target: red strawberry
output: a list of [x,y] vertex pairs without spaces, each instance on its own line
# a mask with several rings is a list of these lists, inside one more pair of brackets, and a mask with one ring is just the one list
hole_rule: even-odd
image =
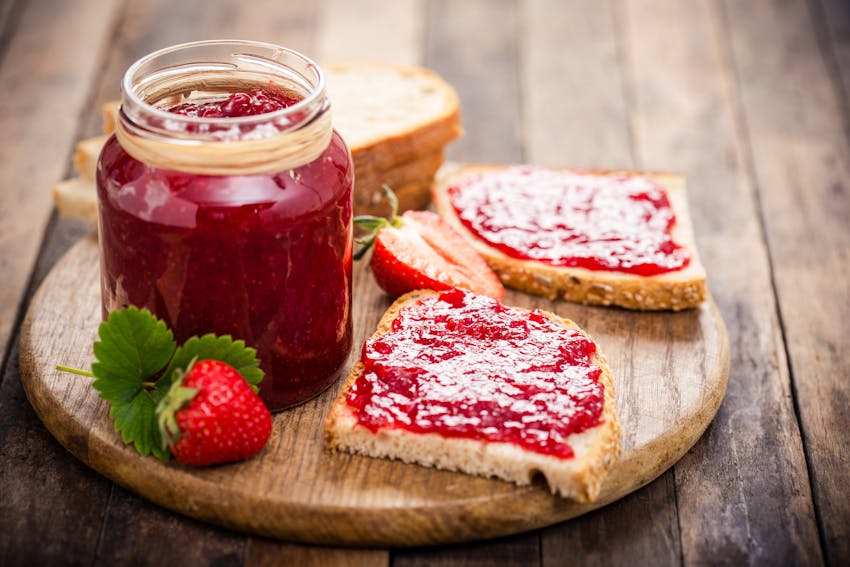
[[157,416],[162,438],[176,459],[188,465],[204,466],[242,460],[254,455],[264,447],[271,435],[272,419],[269,410],[238,371],[226,363],[215,360],[204,360],[192,364],[187,372],[175,380],[166,396],[157,407]]
[[458,287],[501,300],[504,296],[505,290],[497,276],[472,246],[453,228],[436,214],[428,211],[407,211],[401,217],[397,216],[397,202],[391,192],[387,190],[393,209],[390,219],[363,216],[355,218],[356,223],[373,231],[373,235],[365,240],[359,240],[364,246],[357,255],[358,260],[374,241],[375,247],[370,264],[377,283],[388,294],[394,297],[416,289],[444,290]]

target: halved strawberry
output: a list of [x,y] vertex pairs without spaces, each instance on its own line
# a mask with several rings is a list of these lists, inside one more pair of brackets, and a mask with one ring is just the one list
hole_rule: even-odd
[[360,216],[354,219],[357,224],[372,231],[371,237],[358,240],[363,246],[354,257],[359,259],[374,242],[375,247],[370,264],[377,283],[389,295],[395,297],[416,289],[444,290],[459,287],[498,299],[504,298],[505,290],[497,276],[470,244],[454,229],[436,214],[428,211],[406,211],[400,218],[397,214],[397,202],[392,192],[385,188],[392,207],[390,220],[378,217]]

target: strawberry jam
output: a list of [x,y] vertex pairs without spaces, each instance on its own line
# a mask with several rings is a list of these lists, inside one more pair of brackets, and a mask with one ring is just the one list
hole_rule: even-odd
[[284,92],[277,92],[259,88],[255,88],[247,92],[232,93],[229,97],[223,100],[200,102],[186,102],[170,108],[171,113],[194,117],[209,118],[228,118],[260,115],[277,111],[291,106],[299,101],[297,97]]
[[615,271],[648,276],[679,270],[687,266],[691,257],[689,251],[673,241],[672,230],[676,220],[666,193],[661,187],[645,177],[622,174],[607,175],[573,172],[568,173],[527,167],[516,167],[500,172],[467,178],[448,190],[451,203],[465,227],[493,247],[514,258],[534,260],[556,266]]
[[[295,168],[273,174],[207,175],[160,169],[131,157],[113,135],[103,148],[98,167],[99,212],[103,313],[132,304],[149,309],[168,323],[179,343],[203,333],[227,334],[255,348],[266,375],[259,393],[271,410],[296,404],[318,394],[338,377],[351,347],[352,234],[351,230],[353,171],[350,154],[343,140],[334,132],[327,147],[317,159]],[[206,119],[256,116],[285,109],[300,100],[265,88],[222,94],[217,100],[189,101],[166,109],[175,114]]]
[[604,400],[604,386],[598,381],[602,370],[591,361],[597,347],[582,333],[555,323],[539,310],[527,312],[506,307],[495,300],[456,288],[421,300],[400,310],[388,333],[366,341],[361,355],[365,368],[348,393],[347,402],[362,425],[375,432],[380,428],[397,428],[416,433],[436,433],[442,436],[511,443],[531,451],[568,459],[575,455],[567,442],[569,436],[600,424]]

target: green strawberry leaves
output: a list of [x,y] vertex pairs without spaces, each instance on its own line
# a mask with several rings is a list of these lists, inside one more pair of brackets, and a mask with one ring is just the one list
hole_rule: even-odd
[[172,333],[163,322],[157,319],[148,310],[140,310],[134,306],[123,310],[112,312],[106,321],[99,326],[99,341],[94,344],[94,353],[98,360],[92,366],[92,370],[99,379],[95,381],[95,388],[100,381],[143,379],[147,380],[161,370],[172,356],[176,348]]
[[242,340],[233,341],[228,335],[218,337],[212,334],[207,334],[200,337],[193,337],[187,340],[177,351],[173,357],[164,375],[169,377],[169,386],[174,373],[177,369],[186,370],[194,358],[199,360],[214,359],[224,362],[235,368],[246,380],[256,392],[264,374],[260,368],[255,349],[246,346]]
[[95,376],[93,386],[102,398],[111,404],[110,414],[124,442],[133,445],[141,455],[152,455],[165,461],[171,455],[163,446],[161,434],[157,423],[156,408],[167,393],[176,373],[185,371],[192,361],[210,359],[222,361],[234,367],[256,392],[264,374],[260,368],[255,349],[247,347],[243,341],[211,334],[191,338],[178,348],[171,330],[148,310],[131,307],[110,313],[108,320],[101,324],[98,331],[99,339],[93,347],[96,360],[92,365],[91,373],[59,366],[60,370]]
[[128,444],[133,444],[137,451],[142,455],[152,454],[162,460],[167,460],[170,455],[168,451],[164,449],[156,418],[156,408],[164,393],[159,390],[148,391],[140,390],[128,403],[112,404],[110,415],[114,420],[116,429],[121,433],[122,440]]
[[360,260],[366,253],[374,243],[380,230],[388,226],[399,227],[401,222],[398,213],[399,202],[396,196],[389,186],[383,184],[382,188],[389,203],[391,208],[390,218],[385,218],[368,215],[361,215],[354,217],[353,222],[357,227],[365,231],[365,236],[355,238],[355,243],[361,247],[353,254],[354,260]]

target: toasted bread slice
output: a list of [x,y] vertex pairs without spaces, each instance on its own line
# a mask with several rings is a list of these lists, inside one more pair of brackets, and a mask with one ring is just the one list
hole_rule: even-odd
[[109,135],[104,135],[82,140],[77,144],[74,159],[74,168],[81,178],[86,181],[95,182],[97,165],[98,160],[101,149],[108,139]]
[[102,126],[103,134],[110,135],[115,131],[115,126],[120,108],[120,101],[115,101],[109,101],[104,104],[101,109],[103,122]]
[[[491,476],[523,485],[529,484],[537,474],[542,474],[553,493],[580,501],[591,501],[596,498],[605,477],[618,456],[620,443],[620,426],[616,416],[612,377],[605,358],[597,348],[591,362],[601,368],[599,382],[604,386],[604,400],[600,424],[564,439],[574,452],[573,458],[562,458],[533,451],[512,443],[443,436],[437,433],[415,433],[399,428],[380,428],[375,432],[360,424],[346,398],[365,366],[359,361],[350,372],[338,397],[331,408],[325,427],[326,447],[332,451],[348,451],[374,457],[383,457],[481,476]],[[424,298],[435,297],[439,293],[429,290],[419,290],[407,294],[396,300],[381,319],[373,338],[390,332],[392,324],[402,309]],[[543,311],[551,320],[568,328],[580,330],[573,322]]]
[[387,184],[393,187],[417,180],[427,179],[433,180],[435,174],[444,162],[444,153],[442,148],[420,155],[409,161],[400,163],[388,168],[381,168],[365,167],[355,170],[356,180],[364,183],[364,191],[366,186],[371,187]]
[[412,161],[398,165],[388,169],[368,170],[364,172],[356,170],[354,204],[357,214],[367,214],[385,216],[390,215],[390,208],[382,188],[385,184],[392,189],[399,201],[399,212],[411,209],[425,209],[430,203],[430,188],[435,174],[444,161],[443,151],[439,150],[420,157]]
[[78,177],[59,182],[52,187],[52,196],[61,216],[68,218],[75,218],[93,223],[97,222],[97,192],[93,181]]
[[[691,251],[691,262],[683,269],[652,276],[645,276],[622,272],[556,266],[539,261],[511,257],[478,238],[463,225],[449,199],[447,189],[468,175],[486,175],[504,170],[506,166],[484,165],[457,165],[445,168],[438,173],[431,193],[438,213],[470,241],[508,287],[554,299],[559,298],[574,302],[597,305],[616,306],[637,310],[681,310],[699,305],[706,297],[706,275],[697,252],[686,198],[684,178],[680,175],[665,173],[643,173],[639,174],[653,181],[665,190],[676,218],[672,233],[673,241]],[[615,173],[599,171],[599,175]]]
[[334,115],[334,125],[350,147],[357,172],[373,169],[386,169],[437,151],[462,134],[458,96],[453,88],[434,72],[418,67],[373,63],[332,63],[322,66],[326,71],[328,92]]

